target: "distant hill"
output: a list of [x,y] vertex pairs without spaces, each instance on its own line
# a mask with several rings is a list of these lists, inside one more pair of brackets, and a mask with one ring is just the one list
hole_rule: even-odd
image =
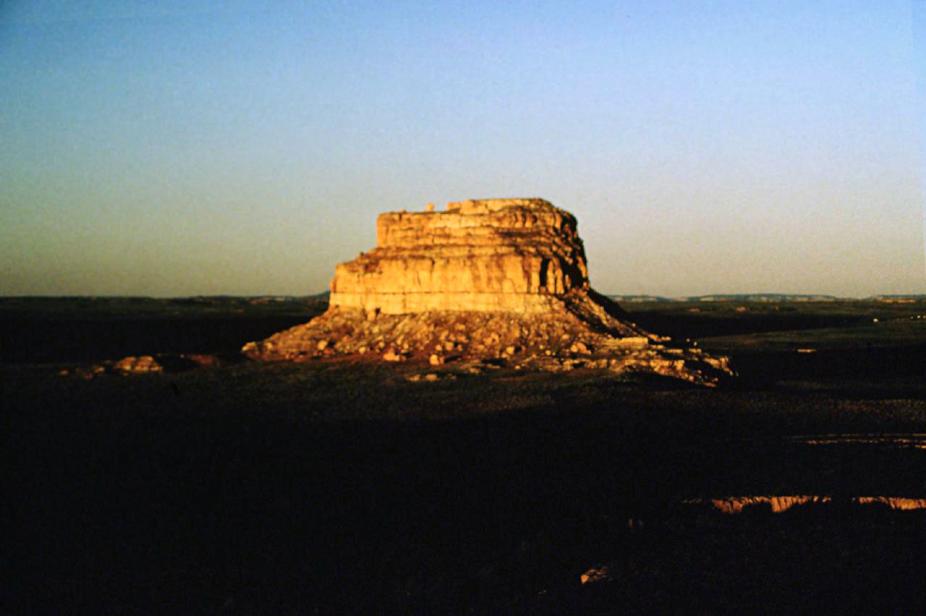
[[831,302],[840,301],[840,298],[830,295],[802,294],[790,294],[760,293],[758,294],[719,294],[689,297],[687,301],[714,302]]
[[911,294],[907,295],[878,295],[868,298],[872,301],[886,303],[914,303],[926,301],[926,295],[918,294]]
[[841,301],[841,298],[829,295],[760,293],[758,294],[718,294],[670,298],[662,296],[644,295],[609,295],[608,297],[617,302],[632,303],[688,302],[751,302],[758,303],[765,302],[769,303],[780,302],[832,302]]
[[248,298],[249,304],[262,304],[292,302],[319,303],[328,303],[329,293],[330,292],[326,291],[321,293],[302,296],[276,295],[256,296]]
[[610,295],[606,297],[617,302],[632,303],[670,302],[681,300],[672,298],[668,298],[660,296],[644,295]]

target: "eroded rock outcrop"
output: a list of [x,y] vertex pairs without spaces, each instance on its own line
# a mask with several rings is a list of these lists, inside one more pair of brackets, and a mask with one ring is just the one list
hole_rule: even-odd
[[698,349],[677,348],[631,323],[617,305],[590,289],[585,255],[575,217],[542,199],[492,199],[449,203],[445,211],[395,212],[380,214],[377,223],[377,247],[352,261],[337,265],[327,312],[313,320],[244,347],[242,352],[252,359],[297,361],[334,355],[359,354],[394,362],[419,358],[435,367],[461,360],[501,361],[518,367],[563,370],[585,367],[621,372],[651,372],[709,385],[730,372],[726,358],[709,356]]
[[60,369],[58,374],[65,377],[74,376],[88,380],[107,375],[141,375],[183,372],[199,368],[209,368],[218,366],[222,363],[216,355],[200,354],[158,354],[154,355],[127,356],[117,360],[105,360],[99,363]]
[[758,507],[766,507],[773,513],[783,513],[793,508],[811,505],[828,505],[838,502],[855,505],[880,505],[895,511],[913,511],[926,509],[926,498],[917,498],[886,496],[860,496],[836,499],[828,495],[780,495],[774,496],[759,495],[755,496],[742,496],[708,499],[693,499],[685,502],[694,505],[709,505],[716,510],[726,514],[738,514],[747,509]]
[[163,366],[158,362],[156,358],[150,355],[143,355],[139,356],[127,356],[116,362],[113,366],[113,370],[118,373],[127,374],[141,374],[160,373],[164,371]]
[[554,308],[553,299],[570,291],[588,289],[587,267],[582,243],[578,236],[576,218],[541,199],[498,199],[449,203],[446,211],[404,212],[383,213],[377,220],[378,247],[352,261],[338,265],[331,287],[330,305],[389,314],[403,314],[433,311],[508,311],[522,313],[546,312]]

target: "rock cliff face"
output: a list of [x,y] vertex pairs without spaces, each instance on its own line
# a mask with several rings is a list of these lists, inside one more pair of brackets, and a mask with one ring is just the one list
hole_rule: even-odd
[[331,287],[331,306],[395,314],[448,310],[461,311],[510,311],[522,313],[546,312],[552,309],[550,299],[573,290],[589,289],[586,261],[574,216],[541,199],[496,199],[450,203],[444,212],[393,212],[380,215],[377,222],[378,247],[352,261],[338,265]]
[[575,217],[541,199],[491,199],[450,203],[445,211],[393,212],[380,215],[377,222],[377,248],[337,267],[331,286],[329,311],[310,322],[279,333],[265,340],[246,344],[242,352],[251,359],[296,361],[335,355],[367,355],[388,361],[426,360],[433,366],[452,364],[470,367],[479,362],[558,371],[584,367],[620,372],[652,372],[708,385],[715,384],[722,375],[731,374],[725,358],[710,357],[697,349],[672,348],[665,339],[646,332],[629,321],[617,305],[589,288],[586,260]]

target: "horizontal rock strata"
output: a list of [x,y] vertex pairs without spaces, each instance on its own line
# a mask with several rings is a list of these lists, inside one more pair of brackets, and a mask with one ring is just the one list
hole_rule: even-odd
[[711,357],[697,349],[672,348],[667,339],[651,334],[631,323],[617,305],[590,289],[583,245],[573,216],[541,199],[495,199],[450,203],[445,211],[382,213],[377,220],[378,247],[352,261],[338,265],[331,286],[329,311],[313,320],[244,347],[242,352],[251,359],[297,361],[340,355],[359,355],[391,362],[419,359],[435,366],[476,360],[557,371],[583,367],[622,372],[649,372],[709,385],[731,372],[725,358]]
[[550,298],[572,290],[588,288],[586,260],[575,217],[541,199],[499,199],[450,203],[444,212],[394,212],[381,214],[377,221],[377,247],[352,261],[338,265],[331,287],[330,304],[334,306],[393,314],[446,310],[547,312],[554,308]]

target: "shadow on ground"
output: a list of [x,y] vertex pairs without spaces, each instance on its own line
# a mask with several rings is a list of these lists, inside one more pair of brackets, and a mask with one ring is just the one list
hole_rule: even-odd
[[[759,507],[731,517],[684,501],[732,495],[827,494],[837,498],[864,495],[926,497],[926,450],[890,441],[847,439],[812,446],[807,435],[926,432],[926,390],[919,346],[887,347],[868,363],[850,358],[836,371],[822,350],[799,365],[759,348],[741,352],[743,382],[713,392],[654,380],[623,380],[581,370],[569,375],[539,375],[500,370],[479,377],[412,383],[404,377],[426,367],[328,361],[304,365],[231,364],[178,373],[83,380],[57,376],[60,364],[7,363],[2,366],[2,521],[3,589],[0,604],[5,613],[91,613],[294,614],[317,613],[611,613],[773,611],[921,611],[926,607],[921,580],[926,558],[926,512],[896,512],[880,506],[798,506],[776,515]],[[608,571],[607,579],[583,586],[579,577],[593,567]]]

